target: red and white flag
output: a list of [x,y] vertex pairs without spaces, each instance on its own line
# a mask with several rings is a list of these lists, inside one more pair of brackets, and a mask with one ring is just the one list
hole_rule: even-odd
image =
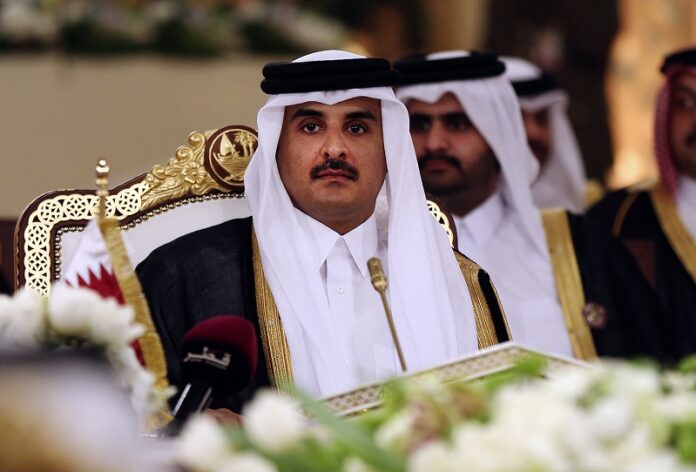
[[[89,222],[83,231],[75,254],[61,277],[62,282],[73,287],[84,287],[94,291],[104,298],[114,298],[120,305],[125,305],[124,297],[115,274],[110,255],[96,219]],[[132,345],[141,364],[145,364],[140,346],[137,340]],[[131,251],[123,233],[121,233],[126,249],[130,256]]]
[[68,286],[90,288],[105,298],[111,297],[116,299],[121,304],[125,303],[117,280],[115,276],[109,253],[96,220],[91,220],[83,231],[75,254],[61,278]]

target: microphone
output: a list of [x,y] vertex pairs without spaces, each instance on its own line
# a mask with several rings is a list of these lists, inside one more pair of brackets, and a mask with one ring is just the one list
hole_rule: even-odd
[[162,431],[164,435],[177,435],[190,416],[206,409],[215,397],[224,397],[240,390],[248,384],[256,372],[258,358],[256,330],[251,322],[239,316],[231,315],[219,315],[200,322],[187,332],[182,341],[182,357],[181,361],[182,379],[186,384],[173,410],[173,419]]
[[380,295],[385,313],[389,326],[391,334],[398,356],[402,370],[406,372],[407,368],[404,356],[401,347],[389,304],[386,297],[387,281],[381,262],[379,258],[374,257],[369,259],[367,263],[373,287]]

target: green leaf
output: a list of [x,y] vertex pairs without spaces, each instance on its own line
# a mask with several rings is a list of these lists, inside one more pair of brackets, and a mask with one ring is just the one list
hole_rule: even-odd
[[305,410],[311,414],[315,419],[328,428],[334,433],[336,442],[342,444],[350,454],[358,457],[378,470],[386,472],[405,472],[405,464],[403,459],[394,453],[384,450],[375,445],[372,437],[366,432],[362,430],[355,424],[338,417],[322,405],[318,403],[305,394],[295,389],[291,389],[293,396],[299,400]]
[[679,362],[678,366],[678,370],[683,373],[696,373],[696,355],[691,355],[684,358]]
[[692,422],[686,422],[675,426],[675,443],[678,454],[681,460],[688,463],[696,463],[696,423]]

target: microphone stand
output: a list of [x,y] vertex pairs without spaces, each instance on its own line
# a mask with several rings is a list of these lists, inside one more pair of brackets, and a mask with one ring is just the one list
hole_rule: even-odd
[[388,301],[386,297],[387,281],[380,259],[373,257],[367,261],[368,270],[371,276],[371,280],[373,287],[380,295],[387,320],[403,373],[407,371],[407,367],[398,336]]

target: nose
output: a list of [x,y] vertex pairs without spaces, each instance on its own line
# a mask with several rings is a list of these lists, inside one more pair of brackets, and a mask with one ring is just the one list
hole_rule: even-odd
[[429,130],[428,130],[425,142],[426,151],[430,154],[445,154],[449,148],[449,137],[446,130],[439,121],[435,120]]
[[347,150],[346,143],[343,135],[342,130],[333,128],[326,131],[324,142],[322,144],[321,153],[325,159],[345,159]]

